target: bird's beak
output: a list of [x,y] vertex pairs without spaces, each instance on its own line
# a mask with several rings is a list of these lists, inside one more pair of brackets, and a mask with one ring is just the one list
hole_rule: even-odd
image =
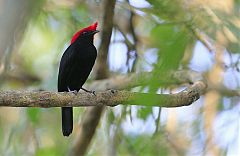
[[93,35],[101,31],[97,30],[94,30],[96,31],[92,31],[91,34],[93,34]]

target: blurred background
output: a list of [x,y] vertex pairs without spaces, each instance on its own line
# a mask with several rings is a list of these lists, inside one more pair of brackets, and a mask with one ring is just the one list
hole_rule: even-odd
[[[115,6],[111,41],[106,60],[108,77],[119,75],[126,75],[130,73],[153,72],[152,81],[131,90],[143,92],[175,93],[187,86],[159,82],[156,75],[163,77],[166,72],[178,70],[193,70],[202,74],[214,87],[193,104],[187,107],[175,108],[164,108],[144,106],[121,106],[106,108],[102,116],[88,151],[86,155],[94,156],[117,155],[151,156],[164,155],[210,155],[222,155],[235,156],[240,155],[240,112],[239,97],[229,94],[228,90],[239,90],[240,76],[240,54],[240,0],[234,0],[117,0]],[[92,0],[88,1],[78,0],[69,1],[65,0],[40,0],[36,1],[24,0],[0,0],[0,90],[39,90],[56,91],[59,62],[64,51],[69,45],[72,35],[80,29],[98,21],[100,31],[104,29],[103,20],[104,4],[102,0]],[[0,107],[0,155],[9,156],[19,156],[23,155],[32,156],[52,156],[67,155],[74,143],[78,131],[77,127],[69,138],[63,138],[61,131],[61,123],[60,108],[10,108]],[[75,126],[79,124],[86,108],[74,108],[74,120]],[[91,84],[99,75],[95,66],[87,83]],[[99,48],[102,42],[100,33],[95,36],[95,45]]]

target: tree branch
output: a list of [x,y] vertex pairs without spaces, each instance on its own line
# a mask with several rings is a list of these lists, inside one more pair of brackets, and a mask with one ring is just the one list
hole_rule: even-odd
[[[102,105],[112,106],[120,104],[131,105],[147,105],[151,106],[172,107],[176,107],[189,104],[195,101],[190,99],[198,98],[198,96],[209,90],[215,90],[222,93],[225,96],[240,96],[240,92],[236,90],[230,90],[223,86],[217,87],[208,82],[204,81],[201,75],[196,72],[190,71],[178,71],[169,75],[169,79],[176,79],[176,84],[183,83],[194,83],[185,90],[176,94],[159,94],[139,93],[135,93],[127,91],[120,91],[120,90],[140,85],[142,81],[142,78],[149,78],[150,73],[146,74],[142,73],[137,74],[123,75],[112,77],[108,79],[100,80],[95,81],[86,87],[90,89],[94,89],[98,91],[95,96],[92,94],[81,92],[76,95],[72,93],[66,92],[33,91],[0,91],[0,106],[19,107],[56,107],[71,106],[75,107],[96,106],[104,106]],[[108,89],[117,89],[112,91],[103,91]],[[138,101],[139,98],[142,101]],[[192,81],[196,80],[195,83]]]
[[28,91],[0,91],[0,106],[17,107],[65,107],[69,106],[71,107],[100,106],[104,105],[109,106],[115,106],[120,104],[125,105],[135,105],[152,106],[169,107],[173,107],[186,106],[191,104],[195,101],[206,91],[207,86],[203,81],[198,81],[192,85],[188,88],[178,93],[174,94],[158,94],[140,93],[125,91],[110,90],[96,93],[96,96],[92,94],[86,93],[79,93],[76,95],[72,93],[66,92],[60,92],[36,91],[32,92]]

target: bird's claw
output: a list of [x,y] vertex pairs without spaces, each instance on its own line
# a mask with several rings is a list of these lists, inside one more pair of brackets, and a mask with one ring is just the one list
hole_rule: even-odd
[[75,90],[71,91],[73,94],[77,95],[79,93]]
[[92,91],[92,93],[95,97],[96,96],[96,92],[94,91]]
[[88,90],[84,88],[80,88],[83,90],[88,93],[90,93],[96,96],[96,92],[91,90],[91,91]]
[[70,90],[69,86],[68,88],[67,86],[68,92],[74,93],[73,94],[77,95],[78,91],[77,93],[77,90]]

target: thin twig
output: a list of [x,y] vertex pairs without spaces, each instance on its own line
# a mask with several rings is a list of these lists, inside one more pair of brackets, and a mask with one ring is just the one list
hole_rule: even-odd
[[208,52],[212,52],[213,50],[213,49],[203,36],[198,30],[193,28],[192,25],[191,25],[187,23],[186,24],[187,28],[191,31],[196,38],[210,51]]

